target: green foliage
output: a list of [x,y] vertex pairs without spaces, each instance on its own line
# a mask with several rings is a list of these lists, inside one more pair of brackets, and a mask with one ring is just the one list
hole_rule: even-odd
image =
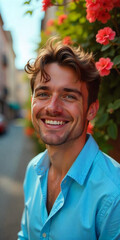
[[113,60],[114,64],[116,65],[120,64],[120,55],[116,56]]
[[29,5],[31,2],[31,0],[27,1],[26,2],[25,0],[24,5]]

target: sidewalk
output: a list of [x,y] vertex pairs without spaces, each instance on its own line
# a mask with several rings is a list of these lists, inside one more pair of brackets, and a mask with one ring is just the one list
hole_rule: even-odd
[[0,223],[0,240],[17,240],[17,233],[20,229],[20,223],[24,205],[23,196],[23,181],[25,173],[26,167],[29,161],[36,155],[34,142],[31,139],[24,135],[23,127],[15,123],[10,126],[8,132],[5,136],[0,136],[0,162],[1,166],[0,171]]

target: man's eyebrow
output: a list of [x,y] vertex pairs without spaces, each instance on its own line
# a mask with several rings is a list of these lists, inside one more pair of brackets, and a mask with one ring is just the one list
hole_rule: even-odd
[[76,93],[81,96],[82,96],[82,94],[79,90],[72,88],[64,88],[63,90],[66,92],[71,92]]
[[[80,96],[82,96],[82,93],[78,90],[75,88],[76,89],[72,88],[63,88],[64,93],[65,92],[72,93],[76,93]],[[47,90],[51,89],[47,86],[39,86],[34,90],[35,92],[35,93],[40,90]]]
[[35,92],[39,91],[40,90],[49,90],[49,87],[47,86],[37,86],[39,87],[35,88]]

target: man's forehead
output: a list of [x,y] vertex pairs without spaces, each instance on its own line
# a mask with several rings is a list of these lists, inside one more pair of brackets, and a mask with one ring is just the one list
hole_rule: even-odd
[[[40,86],[43,86],[41,85],[52,87],[53,84],[55,86],[53,87],[67,88],[68,86],[80,88],[78,89],[81,90],[85,88],[87,88],[86,85],[86,83],[82,81],[78,78],[78,76],[72,68],[68,67],[59,66],[57,63],[53,63],[51,64],[47,64],[45,70],[49,77],[48,79],[44,78],[44,74],[41,78],[41,72],[38,72],[38,73],[35,80],[34,85],[34,90]],[[56,67],[58,67],[58,72],[55,76],[54,73],[55,72],[56,74]],[[47,69],[52,69],[52,74],[51,76],[51,71],[47,71]],[[69,73],[66,77],[66,73],[69,72]],[[62,73],[62,69],[63,71],[63,76]],[[60,71],[59,73],[59,69],[60,67]]]

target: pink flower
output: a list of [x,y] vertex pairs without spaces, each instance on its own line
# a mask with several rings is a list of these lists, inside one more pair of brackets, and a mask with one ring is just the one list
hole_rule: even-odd
[[86,16],[87,20],[91,23],[96,21],[98,14],[98,12],[96,11],[91,10],[87,9],[86,12],[87,10],[87,15]]
[[47,22],[47,26],[50,27],[48,26],[53,26],[54,24],[54,20],[53,19],[49,19]]
[[110,58],[100,58],[98,62],[96,62],[96,67],[98,70],[101,76],[106,76],[110,74],[110,69],[111,69],[113,65],[113,61],[112,63]]
[[65,21],[63,20],[67,19],[67,15],[65,14],[61,15],[58,17],[58,24],[60,25]]
[[96,36],[96,42],[101,43],[99,44],[107,45],[109,42],[109,40],[113,40],[116,34],[115,31],[113,31],[110,27],[106,27],[104,28],[99,30],[97,35]]
[[87,130],[87,133],[93,134],[93,125],[89,122]]
[[66,36],[63,40],[63,44],[67,45],[71,45],[73,43],[70,36]]
[[86,5],[87,9],[94,11],[95,11],[99,10],[100,6],[100,0],[96,0],[92,1],[90,0],[86,0]]
[[51,1],[52,0],[42,0],[42,5],[43,3],[42,7],[42,11],[46,11],[48,8],[49,7],[53,5]]
[[113,9],[114,5],[113,6],[113,1],[109,0],[101,0],[101,8],[102,10],[106,10],[109,11]]
[[[113,9],[114,6],[113,1],[107,0],[86,0],[86,4],[87,18],[89,22],[95,22],[97,20],[103,22],[101,23],[105,23],[110,19],[111,15],[110,16],[109,11]],[[118,0],[113,0],[116,1]]]
[[99,11],[99,13],[97,17],[97,20],[103,22],[101,23],[106,23],[111,17],[111,16],[108,11],[104,10],[100,10],[102,11]]

